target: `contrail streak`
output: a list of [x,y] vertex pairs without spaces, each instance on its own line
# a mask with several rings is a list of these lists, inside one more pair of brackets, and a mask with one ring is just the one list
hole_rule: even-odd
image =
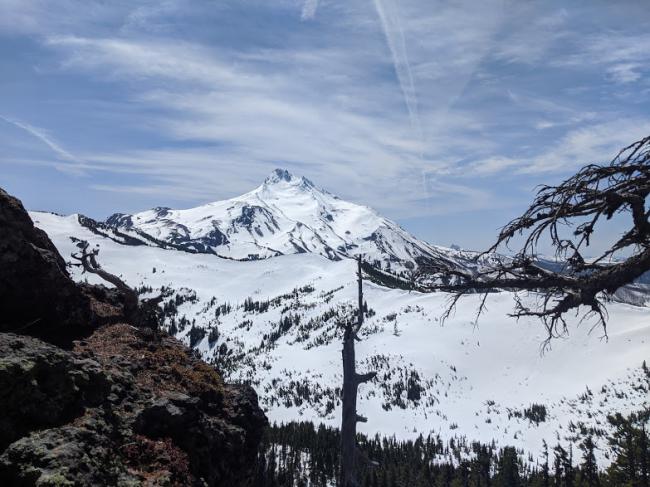
[[79,164],[83,164],[83,161],[78,158],[63,148],[53,139],[49,136],[41,129],[35,127],[23,122],[7,118],[1,115],[0,114],[0,119],[24,131],[38,139],[50,148],[60,159]]
[[392,55],[394,67],[409,115],[410,120],[413,127],[417,131],[420,138],[422,133],[418,109],[417,99],[413,77],[408,59],[405,40],[399,16],[393,0],[374,0],[375,7],[380,18],[387,43]]

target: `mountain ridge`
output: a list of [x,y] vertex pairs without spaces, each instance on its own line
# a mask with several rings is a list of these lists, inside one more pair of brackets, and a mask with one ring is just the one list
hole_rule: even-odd
[[424,263],[434,263],[466,269],[476,267],[474,259],[478,254],[430,244],[415,237],[391,220],[382,216],[370,207],[346,201],[315,184],[303,176],[296,176],[285,169],[274,169],[257,188],[237,197],[180,210],[162,206],[131,214],[115,213],[101,223],[84,217],[82,223],[113,233],[123,234],[118,238],[134,238],[147,245],[166,246],[195,253],[210,253],[225,258],[239,260],[256,260],[297,253],[317,253],[331,260],[362,256],[377,268],[399,273]]

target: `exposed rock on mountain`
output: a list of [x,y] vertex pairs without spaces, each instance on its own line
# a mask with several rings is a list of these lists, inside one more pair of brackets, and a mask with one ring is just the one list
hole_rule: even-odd
[[334,261],[362,254],[367,261],[382,269],[404,270],[406,265],[424,261],[462,267],[475,266],[471,259],[475,254],[434,246],[418,239],[390,220],[368,207],[348,202],[318,187],[308,179],[296,176],[283,169],[275,169],[258,188],[241,196],[185,210],[174,210],[163,206],[131,215],[115,214],[102,223],[80,216],[80,224],[121,243],[150,245],[199,253],[210,253],[236,260],[255,260],[288,254],[315,253]]

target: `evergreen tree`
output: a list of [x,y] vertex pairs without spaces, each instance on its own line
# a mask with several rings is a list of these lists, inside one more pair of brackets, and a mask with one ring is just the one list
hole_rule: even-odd
[[649,441],[646,427],[650,413],[650,409],[643,412],[624,417],[619,413],[608,418],[615,429],[609,440],[610,445],[615,455],[615,459],[607,470],[608,478],[612,485],[622,485],[634,487],[649,487],[648,465],[650,464],[650,452],[648,447]]
[[550,483],[549,468],[549,457],[548,444],[543,440],[543,454],[544,462],[542,466],[542,476],[541,481],[542,479],[541,486],[544,487],[549,487]]
[[521,484],[521,480],[519,471],[520,467],[518,456],[514,447],[505,447],[501,452],[497,464],[497,470],[495,478],[495,486],[500,487],[519,487]]
[[595,487],[600,486],[597,464],[594,452],[595,451],[595,447],[592,436],[588,436],[580,445],[583,454],[582,457],[582,462],[580,466],[579,481],[580,487]]
[[[513,446],[497,450],[494,444],[468,443],[462,437],[443,442],[438,435],[403,441],[391,438],[356,436],[360,449],[379,462],[377,466],[359,469],[358,476],[359,485],[371,487],[570,487],[648,487],[648,436],[647,432],[648,412],[625,417],[618,415],[611,419],[614,429],[608,440],[612,448],[611,464],[605,472],[599,472],[596,460],[596,445],[591,437],[586,437],[580,445],[581,456],[577,467],[573,466],[571,447],[563,448],[560,444],[553,449],[553,462],[549,466],[549,448],[544,442],[540,464],[534,469]],[[284,425],[268,427],[255,471],[255,485],[261,487],[330,487],[336,484],[339,465],[340,431],[323,425],[316,427],[310,422],[293,422]]]
[[565,468],[569,461],[568,453],[562,446],[558,444],[554,449],[554,468],[553,483],[554,487],[566,487],[566,475]]

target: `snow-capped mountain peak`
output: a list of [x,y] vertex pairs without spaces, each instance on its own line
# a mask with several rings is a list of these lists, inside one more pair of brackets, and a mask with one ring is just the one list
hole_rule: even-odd
[[295,175],[284,169],[275,169],[257,188],[241,196],[189,209],[181,210],[159,207],[131,215],[115,214],[103,223],[105,227],[158,246],[170,246],[191,252],[212,253],[222,257],[240,260],[252,260],[297,253],[316,253],[333,260],[360,255],[377,267],[399,271],[423,260],[452,262],[460,266],[470,265],[466,253],[431,245],[418,239],[393,222],[366,206],[346,201],[319,187],[305,177]]
[[290,186],[299,187],[305,189],[315,188],[314,184],[310,180],[303,176],[294,176],[292,173],[285,169],[277,168],[271,172],[264,181],[263,186],[267,188],[274,187]]
[[261,185],[250,193],[245,194],[240,198],[245,198],[251,194],[255,195],[262,200],[269,198],[286,200],[294,198],[302,193],[309,194],[318,197],[318,195],[326,194],[330,196],[333,196],[323,189],[318,187],[311,181],[303,176],[297,176],[285,169],[274,169],[266,178]]

